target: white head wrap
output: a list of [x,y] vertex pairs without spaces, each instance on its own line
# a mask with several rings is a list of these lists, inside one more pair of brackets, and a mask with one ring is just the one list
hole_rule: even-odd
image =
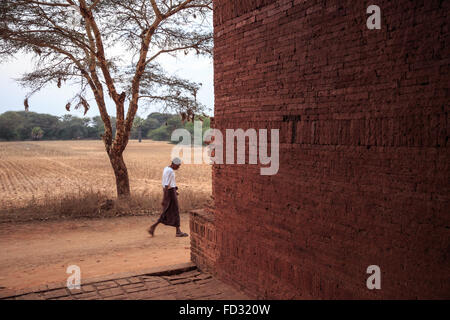
[[177,157],[173,159],[172,162],[173,164],[177,165],[181,165],[181,161],[182,162],[180,158]]

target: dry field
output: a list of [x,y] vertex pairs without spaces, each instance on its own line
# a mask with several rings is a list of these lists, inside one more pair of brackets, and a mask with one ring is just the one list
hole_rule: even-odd
[[[134,140],[129,143],[124,155],[128,170],[133,198],[125,203],[115,203],[113,210],[104,206],[106,199],[115,199],[115,182],[114,175],[104,148],[102,141],[84,141],[0,142],[0,221],[42,219],[70,216],[94,216],[109,211],[116,213],[159,212],[161,197],[161,179],[162,169],[170,163],[170,156],[173,145],[163,142],[157,142],[146,140],[140,143]],[[177,173],[177,184],[180,190],[180,205],[183,211],[204,206],[211,199],[211,167],[207,165],[195,165],[183,165]]]

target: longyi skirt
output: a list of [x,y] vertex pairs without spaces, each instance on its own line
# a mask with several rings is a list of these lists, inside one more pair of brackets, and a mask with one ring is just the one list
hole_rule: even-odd
[[164,198],[163,196],[163,211],[158,221],[166,225],[176,227],[180,227],[180,219],[178,201],[177,196],[177,192],[176,188],[167,189],[169,190],[165,194],[163,189]]

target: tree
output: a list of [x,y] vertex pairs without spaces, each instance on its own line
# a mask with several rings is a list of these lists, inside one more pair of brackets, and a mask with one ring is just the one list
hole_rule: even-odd
[[[104,124],[103,142],[116,178],[117,193],[119,197],[130,196],[130,189],[127,168],[123,159],[123,153],[127,145],[139,102],[163,102],[165,107],[190,116],[202,112],[204,107],[195,100],[200,84],[168,76],[157,63],[157,58],[164,54],[173,54],[179,51],[194,51],[198,54],[211,54],[212,34],[207,21],[212,9],[212,0],[26,0],[10,0],[0,2],[0,58],[6,59],[20,52],[30,53],[38,57],[35,70],[19,79],[21,83],[32,89],[24,101],[25,109],[29,109],[29,96],[50,83],[56,83],[59,88],[67,81],[76,82],[81,90],[66,104],[66,109],[83,108],[86,113],[90,106],[87,94],[90,89]],[[111,118],[107,112],[105,97],[107,93],[116,106],[116,132],[114,136]],[[123,55],[114,56],[120,49],[130,54],[131,63],[124,61]]]
[[[47,139],[70,140],[79,138],[88,139],[99,139],[104,132],[104,125],[99,115],[92,118],[85,117],[81,118],[70,115],[65,115],[60,117],[32,112],[18,111],[8,111],[0,115],[0,140],[27,140],[31,138],[30,133],[36,127],[41,128],[45,134],[42,139]],[[143,137],[148,137],[155,140],[170,141],[171,133],[174,129],[183,127],[179,115],[158,113],[153,113],[144,120],[136,115],[130,137],[132,139],[139,139],[139,127]],[[196,119],[203,119],[203,130],[209,128],[208,119],[197,115]],[[187,122],[183,126],[187,129],[193,134],[193,123]],[[111,123],[113,130],[113,137],[115,133],[115,117],[111,117]],[[161,129],[154,134],[153,131]]]
[[23,118],[18,114],[14,112],[7,112],[1,115],[0,116],[0,139],[11,140],[19,139],[19,137],[18,128],[23,127],[23,122],[24,124]]
[[45,133],[45,138],[57,138],[61,129],[58,117],[50,115],[23,111],[19,112],[9,111],[0,115],[0,139],[13,140],[25,140],[31,138],[30,134],[34,127],[40,127]]
[[153,128],[154,129],[158,127],[167,122],[167,120],[172,116],[169,114],[162,113],[156,112],[152,112],[147,118],[147,120],[152,119],[156,120],[159,124],[158,123],[157,127]]
[[87,124],[89,121],[89,119],[84,119],[72,116],[73,115],[65,115],[61,117],[61,129],[59,135],[62,139],[71,139],[88,138],[88,131]]
[[92,123],[93,131],[95,132],[94,136],[97,138],[97,137],[101,137],[104,133],[104,131],[105,131],[103,122],[100,116],[96,116],[92,118]]
[[137,137],[140,144],[142,140],[142,128],[144,124],[144,119],[140,118],[141,117],[136,116],[134,120],[133,127],[137,132]]
[[34,127],[31,132],[31,136],[33,140],[39,140],[43,137],[44,133],[44,131],[39,127]]
[[147,117],[146,121],[145,119],[142,128],[145,136],[148,132],[152,130],[157,129],[160,125],[160,123],[155,119],[148,117]]

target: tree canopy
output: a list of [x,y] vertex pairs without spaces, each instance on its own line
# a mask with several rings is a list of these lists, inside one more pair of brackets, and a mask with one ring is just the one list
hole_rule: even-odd
[[[33,128],[35,131],[35,137],[41,140],[62,140],[85,139],[101,139],[101,135],[104,133],[104,125],[99,115],[92,118],[86,117],[81,118],[70,115],[59,117],[51,115],[32,112],[18,111],[8,111],[0,115],[0,140],[14,141],[15,140],[26,140],[33,139]],[[170,141],[171,135],[173,129],[184,128],[193,134],[193,124],[190,122],[183,122],[181,116],[177,114],[172,114],[155,112],[150,114],[145,118],[136,117],[134,122],[140,122],[142,133],[141,137],[158,141]],[[203,120],[203,130],[209,129],[209,118],[199,116],[197,118]],[[130,135],[130,139],[138,139],[138,127],[134,126]],[[111,121],[114,134],[115,128],[116,118],[112,116]]]

